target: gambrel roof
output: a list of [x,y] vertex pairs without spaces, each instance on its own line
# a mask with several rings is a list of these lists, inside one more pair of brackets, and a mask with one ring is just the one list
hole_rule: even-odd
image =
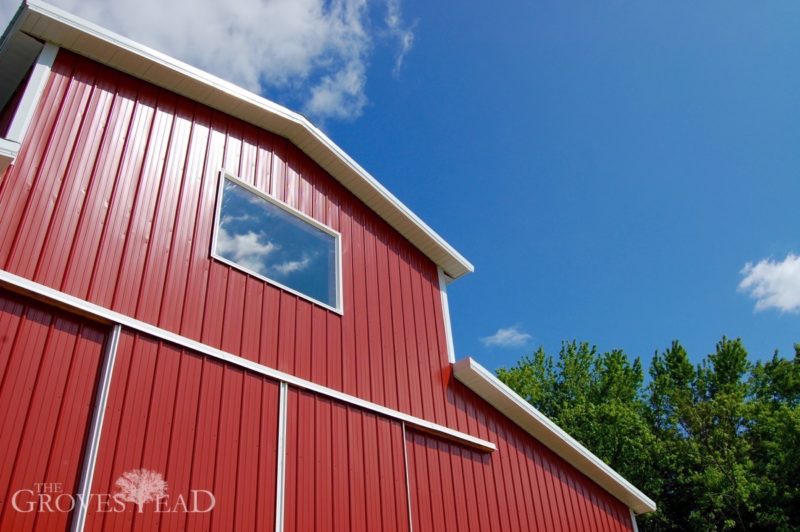
[[238,86],[103,28],[44,2],[36,0],[27,0],[17,13],[5,37],[20,32],[69,50],[235,117],[286,138],[298,147],[433,261],[453,280],[474,271],[474,266],[305,117]]

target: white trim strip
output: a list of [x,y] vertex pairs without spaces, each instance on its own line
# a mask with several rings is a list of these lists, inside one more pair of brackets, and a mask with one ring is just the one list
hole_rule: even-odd
[[636,514],[633,510],[629,508],[630,515],[632,523],[632,531],[635,532],[639,532],[637,523],[636,518]]
[[539,441],[587,476],[612,495],[639,514],[655,511],[657,504],[573,438],[561,428],[531,405],[473,359],[465,357],[453,366],[454,377],[464,384]]
[[19,143],[2,138],[0,138],[0,177],[15,159],[18,153],[20,147]]
[[73,532],[83,532],[88,510],[93,479],[100,442],[107,403],[121,331],[121,326],[117,324],[113,326],[104,358],[97,393],[87,448],[84,457],[82,474],[78,492],[78,503],[71,528]]
[[409,523],[409,532],[413,532],[413,522],[412,505],[410,483],[410,477],[407,450],[407,438],[405,424],[401,422],[403,443],[405,477],[405,481],[407,496],[408,517]]
[[282,532],[284,528],[285,485],[286,465],[286,443],[287,421],[288,399],[288,385],[284,382],[280,382],[279,404],[277,454],[276,493],[275,532]]
[[0,269],[0,284],[4,285],[78,312],[87,315],[145,333],[188,349],[216,358],[265,376],[384,416],[404,422],[411,426],[483,451],[493,451],[497,449],[494,443],[357,397],[303,379],[243,358],[108,309]]
[[455,350],[452,331],[447,290],[447,277],[441,267],[438,267],[438,279],[441,299],[442,311],[446,341],[448,360],[451,364],[455,363]]
[[20,145],[19,143],[5,138],[0,138],[0,157],[13,161],[19,151]]
[[24,138],[49,77],[51,69],[59,48],[51,43],[46,42],[38,57],[6,136],[8,140],[21,143]]

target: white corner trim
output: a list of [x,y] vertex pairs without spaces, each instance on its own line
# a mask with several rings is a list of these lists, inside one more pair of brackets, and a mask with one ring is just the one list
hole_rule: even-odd
[[18,153],[20,147],[19,143],[2,138],[0,138],[0,178],[5,171],[14,161]]
[[438,267],[438,280],[441,299],[442,311],[446,341],[448,360],[451,364],[455,363],[455,352],[450,315],[447,291],[447,277],[441,267]]
[[392,409],[298,377],[238,356],[100,306],[0,269],[0,286],[6,286],[14,291],[26,294],[80,314],[88,315],[100,320],[132,329],[188,349],[204,354],[284,383],[322,395],[383,416],[404,422],[410,426],[485,452],[491,452],[497,450],[494,443],[409,414]]
[[603,488],[638,514],[655,511],[657,505],[648,497],[540,412],[498,379],[491,373],[471,358],[464,358],[452,366],[455,377],[527,432]]
[[93,479],[99,448],[108,398],[118,347],[121,330],[121,325],[114,325],[108,338],[107,348],[103,358],[100,380],[98,387],[87,446],[84,456],[82,474],[77,496],[79,501],[84,501],[77,505],[71,528],[72,532],[83,532],[88,510]]
[[[25,136],[47,82],[53,62],[58,52],[58,47],[48,43],[46,43],[40,52],[18,105],[5,138],[0,138],[0,177],[15,160],[20,148],[21,143]],[[19,25],[19,20],[15,18],[13,25]],[[21,15],[22,7],[17,15]]]
[[13,161],[19,151],[20,145],[19,143],[5,138],[0,138],[0,157],[5,158],[11,159]]
[[297,146],[433,261],[440,266],[454,279],[474,271],[473,265],[321,131],[303,116],[242,88],[108,30],[40,0],[26,0],[20,13],[18,30],[44,41],[53,43],[96,61],[217,109],[230,115],[285,137]]
[[288,398],[288,385],[284,382],[280,382],[278,413],[277,463],[276,482],[275,532],[282,532],[284,528],[285,488],[286,462],[286,445]]
[[20,144],[24,138],[47,82],[54,61],[58,51],[58,47],[50,43],[46,43],[40,53],[34,66],[19,104],[14,117],[7,133],[7,139]]
[[638,527],[636,519],[636,514],[633,510],[629,508],[630,515],[632,524],[632,531],[634,532],[638,532]]

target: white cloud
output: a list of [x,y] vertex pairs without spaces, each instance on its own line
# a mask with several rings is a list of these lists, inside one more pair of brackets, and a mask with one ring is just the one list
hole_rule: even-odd
[[[257,221],[256,217],[249,214],[233,215],[228,214],[222,217],[221,221],[221,225],[225,226],[236,222],[240,222]],[[263,203],[263,200],[260,201]]]
[[305,106],[308,115],[343,119],[350,118],[353,114],[359,115],[367,101],[364,92],[366,77],[363,64],[358,62],[352,62],[345,70],[341,70],[332,75],[325,76],[316,86],[311,89],[311,95]]
[[[367,67],[374,40],[373,33],[387,31],[398,38],[399,53],[396,68],[401,64],[413,41],[413,32],[403,26],[399,0],[375,0],[387,5],[386,29],[379,28],[371,21],[367,0],[169,0],[51,0],[60,7],[99,24],[268,97],[284,94],[313,119],[323,121],[328,118],[349,119],[359,116],[368,100],[365,93]],[[20,2],[14,0],[0,0],[0,15],[5,22],[10,19]]]
[[481,338],[481,342],[486,346],[512,347],[516,347],[524,345],[533,338],[531,335],[522,331],[517,325],[505,328],[499,328],[494,335]]
[[403,23],[399,0],[387,0],[387,13],[385,18],[385,22],[391,37],[397,40],[398,49],[396,54],[393,72],[395,76],[399,75],[405,56],[413,48],[414,36],[412,28],[408,27]]
[[800,312],[800,256],[789,253],[783,261],[779,262],[768,259],[763,259],[755,264],[747,263],[741,271],[744,278],[739,285],[739,290],[749,293],[750,297],[756,299],[755,309],[758,311],[773,308],[778,309],[782,312]]
[[285,275],[292,272],[301,271],[308,267],[311,262],[311,257],[305,257],[299,261],[290,261],[279,264],[274,266],[274,269],[278,271],[280,274]]
[[271,242],[261,243],[259,239],[259,235],[251,231],[243,234],[238,234],[231,236],[224,228],[220,228],[217,237],[216,251],[221,255],[251,270],[266,276],[266,263],[264,259],[271,253],[279,249],[279,246]]

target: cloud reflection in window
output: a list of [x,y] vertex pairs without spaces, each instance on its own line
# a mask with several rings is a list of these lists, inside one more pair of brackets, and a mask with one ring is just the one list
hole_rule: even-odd
[[218,256],[250,272],[266,278],[332,307],[337,307],[336,280],[336,238],[332,235],[228,178],[224,178],[223,190],[217,231],[215,252]]

